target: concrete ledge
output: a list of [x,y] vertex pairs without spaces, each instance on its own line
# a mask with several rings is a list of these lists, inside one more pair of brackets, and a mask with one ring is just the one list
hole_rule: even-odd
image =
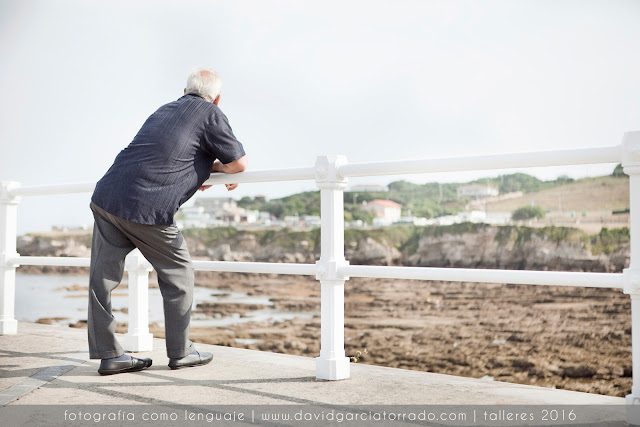
[[214,353],[214,361],[206,366],[173,371],[169,369],[164,340],[155,339],[153,351],[137,355],[153,358],[153,366],[146,371],[101,377],[97,372],[99,360],[88,360],[86,330],[20,322],[17,335],[0,336],[0,404],[5,405],[90,405],[94,404],[209,405],[239,404],[244,405],[276,405],[299,404],[322,405],[538,405],[542,404],[565,405],[624,405],[625,399],[615,397],[414,371],[357,364],[351,364],[351,379],[337,381],[318,381],[315,377],[315,359],[311,358],[226,347],[198,344],[197,349]]

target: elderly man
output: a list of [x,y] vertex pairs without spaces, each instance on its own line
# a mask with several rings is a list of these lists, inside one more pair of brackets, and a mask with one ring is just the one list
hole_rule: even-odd
[[[137,371],[150,367],[152,360],[132,357],[124,353],[114,334],[116,325],[111,309],[111,293],[122,281],[125,256],[137,247],[156,270],[164,307],[166,346],[170,369],[175,369],[206,364],[213,360],[210,353],[199,353],[189,339],[190,316],[193,296],[194,272],[185,240],[175,224],[174,217],[179,207],[199,189],[203,190],[209,187],[202,185],[212,172],[239,173],[247,168],[247,159],[242,145],[235,137],[225,116],[219,108],[221,79],[213,69],[197,68],[190,75],[182,97],[161,107],[149,117],[131,143],[119,153],[110,169],[97,184],[90,203],[95,220],[92,245],[88,313],[88,338],[91,359],[102,359],[98,372],[103,375]],[[227,190],[234,190],[238,184],[227,184]]]

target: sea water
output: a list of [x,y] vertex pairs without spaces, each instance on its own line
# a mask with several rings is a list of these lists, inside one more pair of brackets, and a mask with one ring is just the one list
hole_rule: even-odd
[[[88,293],[88,275],[56,275],[16,273],[16,294],[15,317],[18,321],[32,322],[46,318],[60,318],[54,324],[66,325],[87,319]],[[242,323],[280,321],[298,317],[311,318],[315,313],[286,312],[270,308],[274,304],[265,296],[252,296],[239,292],[232,292],[196,286],[194,290],[194,311],[197,304],[206,302],[215,303],[256,304],[268,307],[248,312],[241,316],[237,313],[217,318],[193,312],[191,326],[229,326]],[[121,310],[128,307],[128,288],[119,286],[112,293],[112,312],[116,320],[125,324],[128,320],[128,314]],[[159,288],[149,288],[149,322],[164,326],[162,297]]]

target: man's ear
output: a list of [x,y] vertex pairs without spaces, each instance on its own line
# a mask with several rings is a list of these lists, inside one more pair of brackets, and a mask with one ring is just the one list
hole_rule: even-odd
[[215,98],[216,99],[212,102],[217,106],[219,103],[221,95],[220,94]]

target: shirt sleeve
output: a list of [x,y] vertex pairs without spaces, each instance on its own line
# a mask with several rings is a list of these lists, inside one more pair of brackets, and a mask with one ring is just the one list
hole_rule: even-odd
[[212,155],[224,164],[232,162],[244,156],[245,152],[241,143],[236,138],[233,133],[226,116],[219,109],[211,116],[206,134],[206,145],[207,151],[210,151]]

